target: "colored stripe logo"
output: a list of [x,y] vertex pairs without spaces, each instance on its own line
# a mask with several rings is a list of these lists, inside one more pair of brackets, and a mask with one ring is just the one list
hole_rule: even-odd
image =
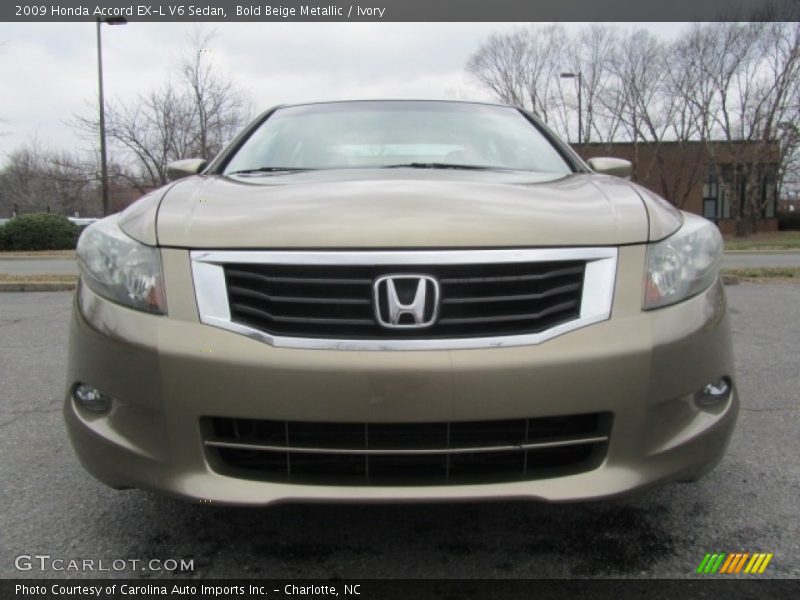
[[697,568],[695,573],[702,574],[763,574],[773,557],[773,553],[743,553],[707,553]]

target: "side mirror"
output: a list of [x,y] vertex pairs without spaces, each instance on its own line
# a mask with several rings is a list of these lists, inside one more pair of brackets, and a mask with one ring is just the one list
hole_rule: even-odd
[[597,157],[588,159],[588,164],[594,172],[620,177],[626,179],[630,179],[632,172],[632,163],[627,160],[609,157]]
[[205,159],[191,158],[170,162],[167,166],[167,176],[170,181],[174,181],[181,178],[198,174],[205,166],[207,162]]

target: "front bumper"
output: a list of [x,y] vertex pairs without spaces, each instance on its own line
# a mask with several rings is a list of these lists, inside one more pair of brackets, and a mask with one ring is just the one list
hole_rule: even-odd
[[[729,396],[712,407],[698,408],[693,394],[723,376],[734,377],[725,293],[719,282],[697,297],[671,307],[648,312],[640,310],[644,248],[621,248],[612,318],[533,346],[440,351],[343,351],[276,348],[250,338],[199,323],[193,301],[188,251],[163,250],[169,318],[136,312],[104,300],[81,285],[72,315],[65,418],[76,453],[89,473],[111,486],[149,489],[194,501],[261,506],[280,501],[366,501],[522,498],[556,501],[607,497],[668,480],[694,480],[712,468],[723,455],[739,412],[735,384]],[[299,421],[394,423],[516,419],[589,413],[612,412],[613,424],[604,460],[591,471],[542,479],[485,484],[397,486],[312,485],[265,482],[231,476],[215,469],[202,440],[201,418],[211,416]],[[76,382],[88,383],[116,399],[110,412],[101,416],[84,410],[71,399],[71,391]]]

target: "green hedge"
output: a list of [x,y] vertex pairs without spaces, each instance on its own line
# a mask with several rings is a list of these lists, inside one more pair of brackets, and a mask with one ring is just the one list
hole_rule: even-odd
[[48,213],[33,213],[20,216],[12,219],[0,227],[0,249],[10,251],[54,250],[75,249],[79,228],[64,216]]

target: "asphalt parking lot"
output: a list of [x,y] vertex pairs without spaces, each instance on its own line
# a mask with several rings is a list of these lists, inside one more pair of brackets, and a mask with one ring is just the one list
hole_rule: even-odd
[[[71,452],[61,420],[61,411],[70,293],[0,293],[0,506],[0,577],[64,577],[76,573],[14,569],[15,557],[23,554],[95,560],[184,558],[194,560],[193,577],[345,578],[542,577],[691,577],[706,552],[770,552],[775,554],[765,576],[800,578],[800,473],[798,423],[800,284],[742,285],[729,287],[739,384],[744,409],[727,455],[712,474],[696,484],[673,484],[634,496],[604,502],[554,505],[530,503],[382,505],[291,505],[262,509],[238,509],[188,504],[139,491],[117,492],[104,487],[84,473]],[[79,575],[158,577],[165,573],[125,571]]]

